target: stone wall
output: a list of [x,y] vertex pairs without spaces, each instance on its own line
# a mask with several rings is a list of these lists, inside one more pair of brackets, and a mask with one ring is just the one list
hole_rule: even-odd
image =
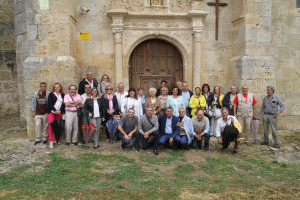
[[[91,10],[88,13],[84,14],[76,12],[77,25],[76,26],[76,48],[77,58],[81,65],[80,77],[84,78],[87,71],[92,71],[95,77],[99,82],[103,73],[105,73],[110,77],[112,82],[115,83],[114,56],[114,40],[112,31],[111,26],[111,19],[107,16],[107,12],[110,8],[110,0],[88,0],[83,3],[78,3],[76,7],[76,11],[80,10],[80,6],[85,6]],[[90,40],[80,40],[80,32],[89,32]]]
[[272,0],[272,21],[270,26],[272,34],[271,35],[272,45],[269,51],[275,60],[275,68],[274,66],[275,73],[274,78],[276,81],[276,93],[282,97],[286,105],[286,109],[281,118],[279,125],[280,129],[300,129],[300,78],[300,28],[300,8],[296,8],[296,1],[291,0],[287,1],[283,0]]
[[[260,110],[263,98],[266,94],[265,89],[266,85],[270,84],[276,87],[275,93],[281,96],[284,101],[286,108],[285,112],[280,117],[278,129],[300,129],[299,116],[300,93],[299,84],[299,65],[300,49],[299,22],[300,13],[296,6],[295,1],[275,0],[249,0],[245,1],[232,1],[236,5],[242,6],[243,10],[239,13],[237,12],[233,13],[233,21],[235,24],[233,31],[234,35],[238,38],[242,38],[240,43],[233,40],[234,48],[239,50],[234,52],[233,63],[233,69],[237,69],[236,79],[240,80],[240,85],[245,84],[249,85],[250,91],[254,93],[258,102],[257,107],[258,118],[262,116]],[[245,53],[241,56],[239,52]]]
[[16,55],[15,48],[15,34],[14,36],[15,30],[14,26],[13,5],[13,1],[9,0],[2,0],[0,6],[0,111],[1,109],[0,116],[3,117],[9,115],[19,115],[19,110],[17,80]]
[[55,82],[60,82],[63,86],[65,93],[68,93],[67,89],[69,84],[73,83],[77,84],[79,81],[79,63],[75,60],[76,53],[75,49],[76,19],[76,1],[71,0],[49,1],[49,8],[41,8],[40,1],[34,0],[15,0],[15,20],[17,47],[17,59],[20,100],[21,110],[21,117],[26,119],[29,139],[34,137],[34,122],[31,116],[31,101],[33,93],[38,90],[40,81],[45,81],[48,85],[48,90],[51,90],[52,86]]
[[231,0],[227,1],[221,1],[227,3],[227,6],[219,8],[219,16],[218,37],[217,41],[215,37],[216,29],[216,10],[215,6],[210,6],[206,4],[209,2],[214,2],[209,0],[203,0],[203,9],[210,12],[204,21],[204,29],[202,35],[202,39],[201,43],[202,47],[201,53],[202,63],[202,69],[201,73],[200,86],[205,83],[208,83],[211,87],[211,92],[214,86],[219,86],[222,93],[226,93],[229,89],[232,84],[237,84],[237,80],[233,78],[233,74],[231,68],[231,60],[233,52],[232,43],[232,19],[231,14],[233,9],[232,5]]

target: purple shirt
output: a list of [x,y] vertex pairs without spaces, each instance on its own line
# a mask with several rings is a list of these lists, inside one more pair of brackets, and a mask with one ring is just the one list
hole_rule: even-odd
[[[81,102],[81,96],[78,94],[77,93],[74,97],[73,95],[71,99],[70,94],[68,94],[64,96],[64,103],[72,102],[74,100],[75,101],[76,101],[80,100]],[[78,109],[75,107],[70,107],[66,106],[65,109],[67,111],[75,111]],[[80,107],[80,105],[76,106],[79,107]],[[73,97],[73,100],[72,99]]]

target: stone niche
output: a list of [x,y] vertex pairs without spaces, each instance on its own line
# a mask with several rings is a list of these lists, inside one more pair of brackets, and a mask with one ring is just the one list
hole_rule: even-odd
[[127,85],[129,81],[128,63],[131,53],[138,44],[149,39],[162,39],[174,45],[181,52],[183,59],[184,80],[188,81],[191,88],[200,84],[200,74],[201,62],[200,58],[201,44],[201,35],[203,28],[203,21],[208,12],[202,10],[203,0],[167,0],[135,0],[131,1],[115,0],[111,0],[111,8],[107,13],[112,20],[111,28],[114,34],[115,56],[115,71],[116,83],[123,81]]

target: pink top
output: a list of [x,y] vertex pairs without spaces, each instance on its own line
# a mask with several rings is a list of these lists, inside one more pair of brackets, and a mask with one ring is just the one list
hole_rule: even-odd
[[[71,99],[70,94],[68,94],[64,96],[64,103],[71,102],[73,101],[72,99],[73,97],[74,101],[77,101],[80,100],[81,102],[81,96],[78,94],[77,93],[74,97],[73,95]],[[77,110],[76,107],[71,107],[65,106],[65,110],[68,111],[75,111]],[[76,106],[79,107],[80,107],[80,105]]]

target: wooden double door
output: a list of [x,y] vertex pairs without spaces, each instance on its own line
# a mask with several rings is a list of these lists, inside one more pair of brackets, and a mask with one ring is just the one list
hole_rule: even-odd
[[155,39],[150,39],[152,40],[147,40],[139,44],[133,51],[130,57],[129,62],[129,83],[130,87],[138,88],[142,86],[145,90],[145,94],[149,96],[149,88],[153,87],[158,89],[162,80],[167,80],[167,86],[170,92],[171,87],[174,86],[177,80],[183,81],[183,60],[181,54],[177,48],[173,45],[163,40]]

